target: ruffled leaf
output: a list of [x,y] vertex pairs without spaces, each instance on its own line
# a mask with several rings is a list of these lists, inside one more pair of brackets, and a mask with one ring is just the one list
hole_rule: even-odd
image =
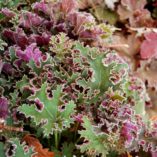
[[65,109],[62,110],[58,108],[60,107],[58,106],[62,105],[61,100],[60,101],[62,94],[62,90],[61,86],[57,86],[56,90],[55,90],[52,92],[53,96],[53,98],[49,98],[46,92],[47,87],[48,87],[47,83],[44,83],[41,87],[35,94],[29,97],[29,100],[32,100],[37,103],[37,105],[33,104],[30,107],[28,104],[24,104],[18,108],[18,110],[26,115],[26,117],[31,117],[32,120],[38,125],[43,122],[46,123],[41,127],[43,127],[45,136],[48,136],[54,132],[55,130],[60,131],[65,130],[63,129],[69,128],[71,123],[73,123],[73,119],[69,117],[75,112],[74,109],[76,105],[75,105],[73,101],[69,101],[67,104],[63,104],[65,105]]
[[108,135],[104,133],[99,133],[101,134],[95,132],[94,128],[91,123],[87,117],[84,117],[83,120],[84,121],[83,126],[85,129],[86,130],[79,131],[79,132],[84,139],[84,141],[87,141],[78,147],[81,149],[81,152],[87,152],[87,154],[94,156],[92,157],[96,157],[96,156],[101,154],[103,156],[101,157],[106,157],[106,156],[108,153],[110,149],[109,147],[109,143],[107,141],[109,140],[109,136]]
[[113,53],[108,54],[101,52],[100,52],[96,49],[91,49],[88,47],[83,47],[79,42],[76,46],[76,49],[80,51],[81,54],[85,57],[86,57],[89,62],[90,66],[90,68],[93,74],[91,80],[88,82],[80,81],[80,84],[85,84],[93,90],[97,89],[98,90],[102,93],[108,89],[108,87],[111,87],[120,83],[121,81],[122,83],[127,75],[127,72],[126,72],[128,68],[127,64],[115,54]]
[[[22,143],[22,145],[19,140],[20,139],[15,138],[11,138],[13,139],[10,139],[10,143],[12,144],[12,148],[11,146],[10,151],[12,151],[13,152],[12,157],[23,157],[21,156],[25,157],[29,157],[33,155],[34,153],[32,152],[34,152],[32,147],[30,148],[26,145],[24,144],[26,143]],[[7,155],[9,152],[6,152]]]

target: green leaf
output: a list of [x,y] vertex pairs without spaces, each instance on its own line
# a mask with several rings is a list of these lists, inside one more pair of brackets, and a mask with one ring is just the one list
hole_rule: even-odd
[[0,142],[0,156],[2,157],[6,157],[4,147],[5,146],[4,143]]
[[9,94],[11,98],[10,101],[11,108],[12,107],[17,105],[18,95],[19,94],[17,90],[14,90],[14,92]]
[[[22,143],[22,145],[19,140],[20,139],[15,138],[11,138],[13,139],[10,139],[10,141],[13,145],[15,148],[14,147],[14,152],[13,157],[31,157],[33,155],[33,151],[31,147],[30,149],[29,147],[24,144],[26,143]],[[28,147],[28,150],[26,151],[23,149],[25,148]]]
[[95,131],[94,128],[91,123],[87,117],[84,117],[83,120],[84,121],[83,126],[86,129],[78,132],[81,134],[81,137],[85,138],[86,141],[89,141],[79,146],[81,150],[81,152],[86,152],[91,155],[91,156],[96,157],[96,156],[101,154],[103,156],[101,157],[106,157],[106,156],[108,153],[110,149],[108,140],[109,136],[109,135],[106,134],[101,132],[101,134]]
[[[110,86],[112,86],[111,82],[109,80],[110,73],[109,75],[110,70],[109,68],[105,68],[103,64],[102,65],[102,60],[105,56],[105,54],[98,54],[96,49],[93,49],[93,52],[89,51],[92,50],[88,47],[84,47],[82,44],[78,43],[77,43],[75,48],[80,51],[80,52],[85,58],[86,56],[90,64],[90,67],[93,71],[94,74],[91,81],[90,79],[90,82],[87,82],[87,86],[90,86],[93,90],[96,89],[100,89],[100,91],[105,91]],[[93,53],[97,53],[97,57],[95,54]],[[82,82],[81,80],[80,84]]]
[[14,47],[10,47],[9,50],[9,52],[10,58],[12,62],[15,61],[16,57],[17,59],[15,49]]
[[102,21],[105,20],[109,22],[109,23],[113,25],[117,22],[118,18],[118,15],[113,11],[112,11],[109,9],[99,6],[98,6],[94,8],[94,11],[92,11],[97,18],[97,19]]
[[2,52],[7,45],[7,43],[1,39],[0,40],[0,49]]
[[65,58],[65,55],[71,52],[71,49],[74,43],[73,41],[68,38],[66,34],[62,32],[62,33],[59,34],[51,37],[50,42],[50,50],[56,54],[55,58],[61,61],[62,60]]
[[76,146],[72,143],[68,143],[66,141],[63,145],[62,150],[62,155],[63,153],[62,157],[65,157],[63,156],[68,157],[73,157],[74,153],[73,155],[73,151],[75,147]]
[[36,64],[33,60],[30,60],[28,64],[27,64],[35,74],[40,75],[41,71],[42,73],[45,68],[45,66],[49,66],[47,65],[52,66],[53,66],[52,63],[52,56],[51,58],[50,54],[46,54],[46,60],[42,60],[41,59],[40,64],[38,67]]
[[[132,100],[134,104],[133,108],[135,112],[135,114],[137,114],[141,116],[145,121],[145,123],[148,119],[148,116],[146,112],[145,106],[145,102],[149,100],[148,94],[146,93],[146,89],[144,83],[138,78],[137,77],[135,81],[134,81],[130,79],[122,85],[122,87],[125,93],[126,97],[127,98],[131,98],[131,100]],[[131,85],[132,86],[136,86],[137,89],[138,86],[140,90],[136,89],[135,90],[130,90]]]
[[52,91],[53,97],[54,98],[49,98],[47,95],[46,90],[48,85],[46,84],[48,83],[44,83],[41,88],[40,90],[36,91],[35,95],[30,96],[29,99],[30,100],[39,100],[41,104],[42,108],[43,109],[38,110],[35,104],[34,104],[30,106],[27,104],[23,104],[23,105],[19,107],[19,111],[24,113],[26,116],[27,117],[31,117],[34,122],[38,125],[43,122],[46,123],[42,126],[44,131],[43,131],[45,136],[50,136],[48,135],[53,134],[54,131],[61,131],[67,128],[69,128],[71,123],[73,123],[73,121],[71,117],[70,117],[75,111],[74,109],[76,105],[75,105],[73,101],[70,101],[66,104],[64,104],[66,109],[62,110],[58,108],[62,105],[61,99],[60,101],[62,94],[62,90],[61,86],[58,85],[56,89],[57,90]]
[[[92,78],[87,81],[84,79],[82,79],[78,80],[78,84],[84,87],[90,88],[92,91],[96,90],[100,91],[99,95],[97,96],[103,95],[105,91],[107,91],[109,87],[113,87],[113,89],[118,89],[120,88],[120,84],[125,81],[125,77],[127,76],[128,66],[125,62],[121,61],[118,56],[114,53],[101,52],[97,49],[88,47],[84,47],[83,45],[78,42],[75,48],[80,51],[80,53],[84,56],[82,57],[86,57],[88,61],[90,66],[89,67],[93,73]],[[114,83],[111,79],[114,75],[117,76],[118,74],[119,78],[119,80],[117,84]],[[107,65],[103,64],[103,60],[105,59],[110,62]],[[122,70],[123,70],[127,73],[125,73],[121,76],[119,76],[121,69]],[[115,60],[112,60],[112,56],[113,58]]]
[[2,0],[4,1],[0,1],[0,8],[4,7],[2,8],[6,7],[9,8],[13,8],[12,9],[17,7],[17,5],[21,4],[19,3],[24,3],[22,4],[26,3],[26,0]]
[[29,83],[29,79],[25,74],[20,82],[19,80],[16,84],[17,89],[20,89],[21,92],[23,92],[24,87],[31,85]]
[[106,156],[109,157],[117,157],[118,155],[118,153],[114,151],[112,152],[108,152],[110,153]]
[[5,15],[1,13],[0,14],[0,20],[3,20],[5,17]]

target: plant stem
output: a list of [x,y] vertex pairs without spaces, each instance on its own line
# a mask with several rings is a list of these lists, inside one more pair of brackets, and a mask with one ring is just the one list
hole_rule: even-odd
[[77,131],[79,126],[79,122],[77,122],[76,125],[76,127],[74,135],[74,143],[76,139]]
[[58,132],[56,130],[54,136],[55,134],[55,146],[57,150],[58,148]]
[[55,146],[57,150],[59,147],[59,145],[61,137],[61,132],[57,131],[54,132],[55,140]]

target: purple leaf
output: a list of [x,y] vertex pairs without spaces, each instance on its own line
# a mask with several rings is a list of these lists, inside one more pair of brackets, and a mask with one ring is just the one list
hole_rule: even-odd
[[0,118],[6,119],[8,115],[8,100],[4,97],[0,97]]
[[16,14],[14,12],[7,8],[2,8],[1,13],[5,15],[6,17],[11,18],[15,16]]
[[122,127],[121,134],[121,135],[124,139],[125,137],[126,143],[125,142],[126,146],[128,145],[129,146],[132,142],[132,141],[135,137],[137,133],[138,129],[136,125],[129,121],[128,121],[124,123]]
[[34,61],[37,65],[39,63],[42,56],[41,54],[43,53],[39,50],[40,49],[36,47],[36,43],[33,43],[27,47],[24,51],[20,50],[20,49],[16,51],[16,55],[21,59],[27,62],[29,62],[31,59],[34,60]]
[[37,27],[38,26],[44,22],[44,19],[37,15],[37,14],[29,12],[24,12],[21,16],[19,22],[20,20],[20,26],[23,26],[25,28]]
[[95,21],[94,17],[90,14],[85,12],[82,13],[78,12],[73,12],[69,14],[67,18],[67,19],[74,28],[73,33],[74,31],[74,34],[78,35],[79,33],[84,31],[84,26],[83,26],[86,22],[86,24],[89,23],[94,23]]
[[78,114],[74,116],[75,121],[81,123],[83,123],[83,114]]
[[40,1],[42,2],[37,2],[33,4],[33,9],[36,11],[41,11],[46,14],[48,14],[48,10],[49,10],[48,4],[46,4],[45,0]]

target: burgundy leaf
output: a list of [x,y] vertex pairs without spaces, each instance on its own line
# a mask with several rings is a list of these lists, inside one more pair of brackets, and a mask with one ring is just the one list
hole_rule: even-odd
[[15,44],[16,44],[22,48],[22,49],[25,48],[26,45],[28,45],[28,39],[25,33],[21,28],[17,28],[16,31],[13,31],[9,29],[4,29],[4,32],[3,30],[2,34],[5,38],[10,40]]
[[38,46],[48,45],[50,40],[51,34],[49,33],[44,32],[44,33],[41,34],[43,35],[33,34],[31,35],[29,39],[29,42],[32,43],[32,42],[37,43]]
[[9,63],[4,63],[2,71],[7,74],[10,75],[14,74],[13,73],[13,68],[11,64]]

